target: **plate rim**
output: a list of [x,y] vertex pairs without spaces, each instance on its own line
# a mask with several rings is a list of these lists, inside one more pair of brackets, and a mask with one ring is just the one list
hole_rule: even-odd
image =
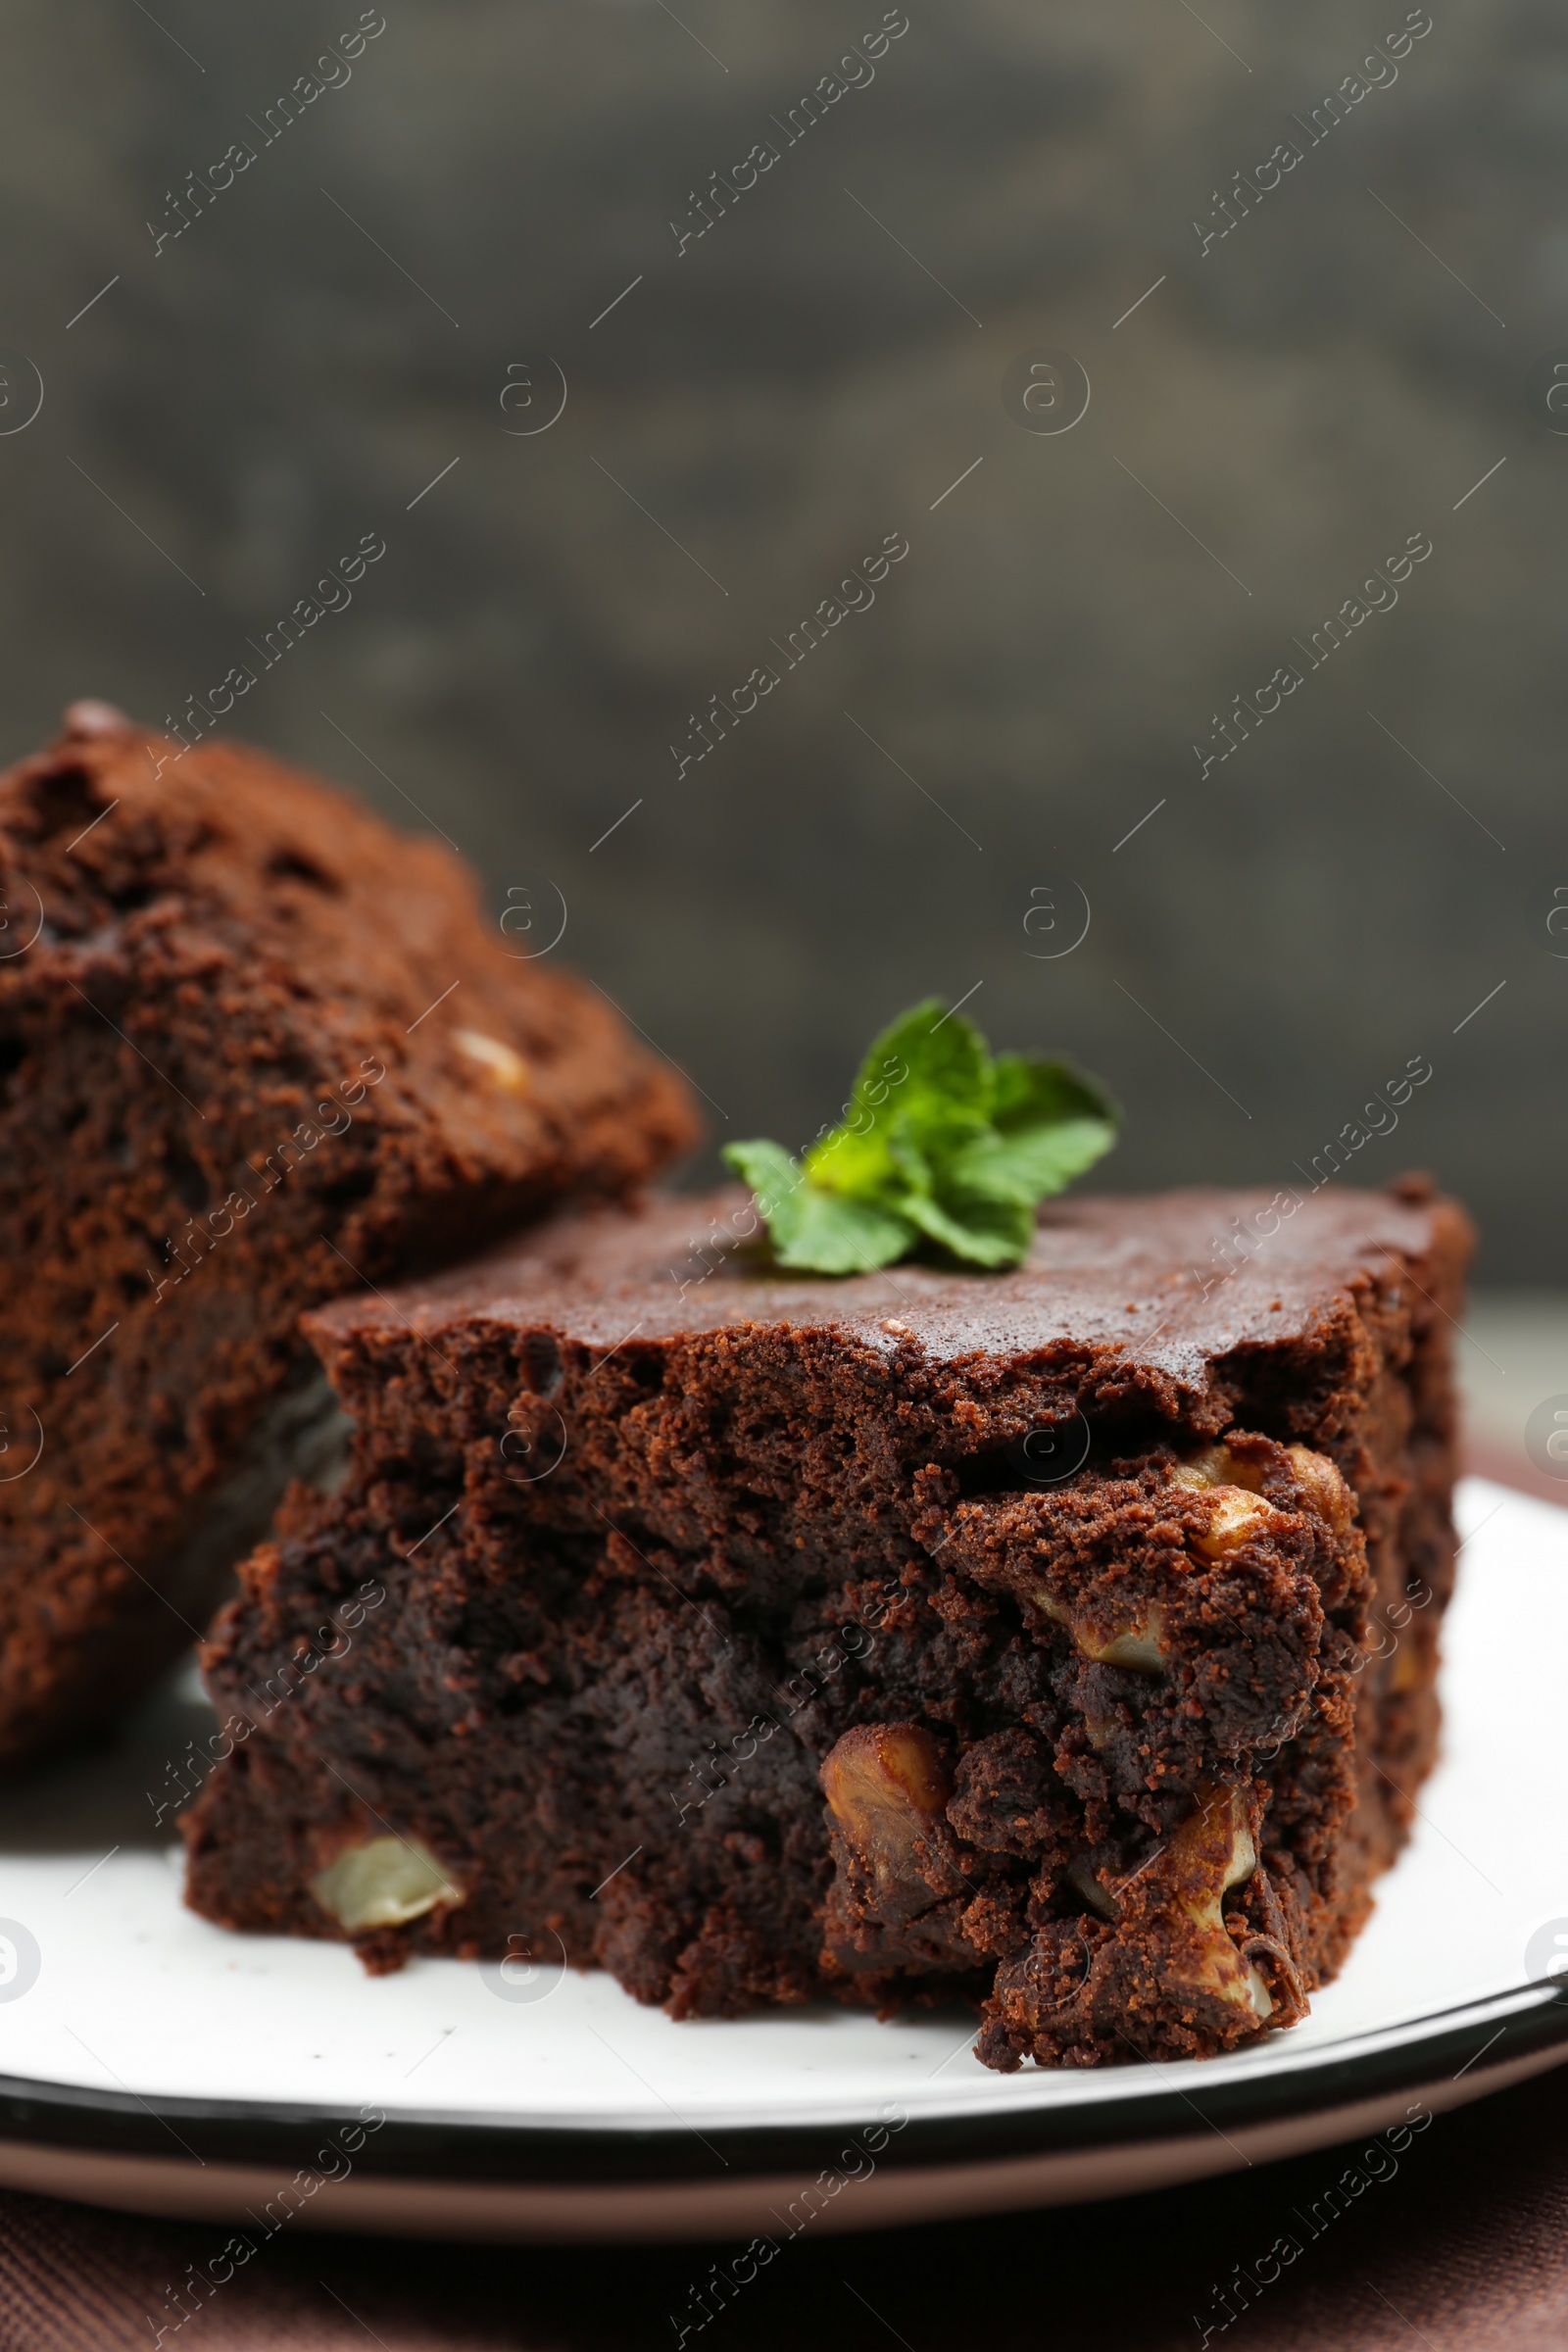
[[[1550,1980],[1324,2043],[1250,2073],[1174,2085],[1156,2062],[1145,2062],[1160,2080],[1106,2099],[912,2115],[888,2130],[894,2097],[838,2118],[746,2124],[713,2121],[564,2123],[508,2114],[385,2112],[376,2107],[143,2094],[0,2076],[0,2139],[107,2155],[170,2156],[172,2140],[196,2162],[308,2165],[325,2134],[360,2129],[355,2171],[392,2181],[435,2175],[450,2180],[573,2183],[594,2187],[658,2180],[713,2180],[715,2162],[733,2177],[813,2167],[845,2137],[882,2126],[878,2167],[914,2168],[1165,2140],[1192,2132],[1194,2115],[1213,2132],[1294,2118],[1432,2084],[1436,2071],[1453,2065],[1455,2081],[1486,2056],[1494,2067],[1568,2041],[1568,1984]],[[366,2131],[367,2112],[385,2120]]]

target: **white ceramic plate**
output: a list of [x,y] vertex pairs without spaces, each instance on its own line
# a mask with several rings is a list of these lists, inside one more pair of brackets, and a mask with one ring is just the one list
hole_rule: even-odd
[[1344,1975],[1297,2030],[1219,2061],[998,2077],[972,2060],[973,2021],[958,2011],[888,2024],[828,2008],[680,2026],[630,2001],[609,1978],[418,1960],[398,1976],[370,1981],[342,1946],[225,1935],[182,1909],[176,1858],[152,1814],[186,1740],[205,1727],[188,1683],[151,1706],[114,1752],[60,1767],[0,1800],[0,2182],[149,2211],[239,2219],[479,2236],[710,2236],[850,2228],[1121,2193],[1391,2128],[1568,2058],[1568,2001],[1550,1973],[1559,1925],[1568,1957],[1568,1742],[1560,1713],[1560,1661],[1568,1652],[1568,1513],[1476,1480],[1459,1494],[1466,1548],[1446,1637],[1445,1757],[1421,1796],[1419,1826]]

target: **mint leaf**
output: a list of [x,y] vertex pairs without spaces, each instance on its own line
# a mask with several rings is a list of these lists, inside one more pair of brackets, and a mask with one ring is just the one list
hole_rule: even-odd
[[1059,1191],[1096,1162],[1114,1143],[1118,1114],[1110,1096],[1063,1060],[1036,1060],[1004,1054],[996,1058],[992,1132],[955,1154],[947,1169],[949,1180],[989,1199],[1034,1201]]
[[951,1180],[986,1199],[1022,1200],[1029,1205],[1060,1191],[1102,1157],[1116,1140],[1113,1122],[1084,1119],[978,1139],[952,1157],[945,1171]]
[[1089,1117],[1115,1124],[1118,1112],[1108,1093],[1063,1059],[1040,1059],[1004,1052],[994,1058],[993,1123],[1004,1130],[1072,1118]]
[[900,1198],[900,1209],[930,1239],[969,1262],[993,1266],[1016,1263],[1026,1253],[1034,1225],[1034,1195],[1020,1196],[1017,1186],[987,1188],[964,1181],[962,1162],[984,1148],[984,1141],[966,1141],[966,1149],[953,1157],[921,1152],[906,1134],[895,1139],[891,1150],[906,1186]]
[[900,1188],[892,1148],[897,1134],[906,1134],[922,1149],[947,1133],[956,1143],[983,1133],[992,1085],[984,1042],[968,1021],[946,1016],[940,999],[930,999],[904,1015],[877,1038],[862,1062],[841,1123],[808,1152],[806,1166],[812,1181],[833,1191],[862,1198],[879,1197]]
[[775,1255],[782,1266],[836,1275],[873,1271],[906,1255],[916,1237],[914,1228],[904,1216],[829,1192],[808,1182],[789,1202],[782,1227],[776,1220],[769,1225]]
[[828,1192],[808,1181],[804,1170],[781,1146],[761,1140],[725,1146],[722,1156],[753,1190],[760,1214],[767,1224],[776,1261],[789,1268],[838,1274],[874,1270],[905,1255],[914,1238],[914,1229],[906,1218]]
[[992,1200],[944,1185],[942,1195],[909,1195],[906,1212],[926,1236],[968,1262],[993,1267],[1018,1264],[1027,1252],[1035,1223],[1033,1203]]
[[721,1155],[752,1190],[759,1213],[769,1225],[782,1206],[804,1182],[804,1172],[785,1148],[769,1141],[760,1140],[725,1145]]
[[1064,1060],[991,1054],[974,1024],[931,998],[903,1015],[875,1040],[858,1074],[842,1118],[798,1163],[780,1145],[760,1141],[726,1147],[724,1157],[753,1188],[780,1265],[836,1274],[887,1265],[925,1242],[972,1264],[996,1268],[1020,1262],[1031,1245],[1037,1203],[1094,1164],[1114,1142],[1120,1113],[1104,1090]]

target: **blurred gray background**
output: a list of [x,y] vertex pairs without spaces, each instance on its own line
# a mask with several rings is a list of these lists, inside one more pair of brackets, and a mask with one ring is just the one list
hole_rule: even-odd
[[[799,1145],[832,1114],[872,1029],[922,994],[962,998],[996,1044],[1070,1050],[1124,1100],[1128,1132],[1102,1182],[1289,1179],[1415,1055],[1434,1070],[1390,1133],[1354,1155],[1353,1182],[1428,1165],[1479,1211],[1490,1282],[1568,1281],[1562,1110],[1568,888],[1561,737],[1568,455],[1545,392],[1568,342],[1568,17],[1544,0],[1438,0],[1400,58],[1403,7],[1240,0],[907,0],[907,25],[807,128],[800,102],[883,22],[879,0],[383,2],[377,32],[290,122],[276,103],[362,23],[356,4],[219,7],[213,0],[9,0],[0,109],[4,747],[9,758],[49,734],[66,700],[93,692],[156,721],[206,695],[366,531],[388,545],[353,595],[262,674],[229,724],[456,842],[544,942],[567,906],[562,946],[703,1089],[715,1139],[765,1132]],[[1092,393],[1070,431],[1028,430],[1007,370],[1043,348],[1072,355]],[[890,532],[910,552],[793,670],[776,648]],[[1312,636],[1413,533],[1433,553],[1328,655]],[[692,720],[768,661],[781,683],[699,763]],[[1221,764],[1215,721],[1293,661],[1304,683]],[[222,193],[210,191],[234,141],[256,157]],[[779,160],[741,190],[758,141]],[[1281,141],[1301,159],[1265,186]]]

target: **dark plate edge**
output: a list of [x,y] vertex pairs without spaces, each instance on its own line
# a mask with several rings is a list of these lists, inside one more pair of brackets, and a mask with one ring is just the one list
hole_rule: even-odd
[[856,2163],[862,2134],[884,2128],[878,2166],[944,2165],[1191,2135],[1196,2121],[1217,2132],[1297,2117],[1432,2084],[1446,2070],[1455,2081],[1486,2059],[1484,2072],[1568,2040],[1568,1988],[1544,1984],[1411,2021],[1392,2042],[1382,2034],[1329,2046],[1293,2066],[1240,2080],[1218,2078],[1199,2093],[1159,2081],[1133,2094],[1078,2107],[906,2119],[893,2100],[858,2122],[651,2128],[530,2125],[509,2118],[377,2116],[381,2111],[202,2099],[146,2100],[135,2094],[0,2077],[0,2138],[78,2151],[231,2164],[275,2164],[281,2174],[333,2165],[336,2145],[360,2137],[352,2165],[363,2177],[548,2182],[557,2186],[715,2179]]

